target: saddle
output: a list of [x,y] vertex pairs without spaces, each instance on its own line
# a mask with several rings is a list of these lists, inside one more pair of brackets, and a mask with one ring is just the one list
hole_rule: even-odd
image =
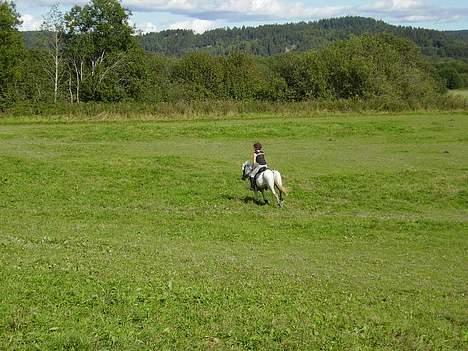
[[257,188],[257,180],[258,176],[264,172],[268,169],[267,167],[263,167],[259,169],[257,173],[253,178],[252,183],[252,188],[255,189]]
[[253,178],[250,178],[251,184],[251,190],[256,190],[257,186],[256,183],[258,176],[266,170],[269,169],[266,166],[265,167],[261,167]]
[[265,167],[261,167],[258,171],[254,177],[254,181],[255,183],[257,179],[260,174],[264,172],[264,171],[268,169],[266,166]]

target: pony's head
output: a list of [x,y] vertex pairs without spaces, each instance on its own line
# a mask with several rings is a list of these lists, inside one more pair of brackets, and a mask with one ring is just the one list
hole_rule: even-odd
[[242,166],[241,171],[242,169],[242,174],[241,179],[244,180],[248,178],[248,176],[252,169],[253,168],[251,162],[249,161],[245,161]]

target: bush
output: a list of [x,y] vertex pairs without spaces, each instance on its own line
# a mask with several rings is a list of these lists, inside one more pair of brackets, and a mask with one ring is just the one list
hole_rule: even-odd
[[[212,103],[219,101],[240,101],[257,106],[264,106],[259,102],[295,102],[308,101],[318,109],[353,109],[364,104],[364,108],[397,110],[418,108],[443,92],[443,86],[434,78],[435,74],[424,60],[416,46],[409,41],[386,34],[362,36],[339,42],[321,50],[298,54],[291,53],[269,58],[260,58],[237,52],[226,57],[214,56],[201,52],[192,53],[179,59],[144,53],[138,49],[128,50],[124,55],[120,52],[106,56],[106,65],[99,66],[104,72],[96,71],[96,75],[86,75],[80,83],[80,101],[121,103],[130,102],[143,103],[145,112],[148,107],[166,103],[173,107],[182,102],[185,112],[193,102]],[[30,51],[27,60],[28,64],[22,81],[17,82],[24,103],[50,103],[53,92],[50,79],[44,75],[43,68],[39,63],[44,55],[41,51]],[[61,88],[61,101],[76,101],[76,92],[70,91],[65,78]],[[70,75],[70,87],[74,78]],[[372,101],[368,107],[364,101]]]

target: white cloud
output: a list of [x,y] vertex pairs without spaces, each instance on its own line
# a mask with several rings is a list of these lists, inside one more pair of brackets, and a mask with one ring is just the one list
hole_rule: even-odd
[[[394,22],[410,23],[427,22],[437,22],[466,19],[468,18],[468,5],[464,5],[459,8],[450,8],[445,6],[443,2],[438,2],[431,0],[365,0],[368,5],[354,6],[345,0],[330,0],[328,5],[320,6],[315,6],[304,0],[165,0],[122,0],[122,5],[140,16],[144,13],[146,18],[136,26],[144,31],[154,31],[155,29],[172,28],[177,25],[199,31],[210,29],[215,24],[236,23],[308,20],[312,20],[349,15],[371,16]],[[31,7],[49,7],[58,1],[66,7],[77,4],[82,5],[90,1],[88,0],[16,0],[17,3],[27,9]],[[156,20],[147,17],[158,13],[165,13],[169,16],[179,16],[172,24],[166,22],[157,26],[152,23]],[[22,29],[38,27],[39,20],[30,15],[24,15]],[[180,15],[185,17],[179,21]],[[32,9],[25,12],[31,13]]]
[[371,5],[371,8],[375,8],[376,10],[393,11],[415,9],[423,7],[423,1],[417,0],[380,0]]
[[211,29],[213,29],[219,27],[215,21],[202,20],[198,19],[194,19],[194,20],[183,21],[174,23],[169,26],[169,29],[186,29],[193,30],[194,32],[199,34]]
[[188,0],[124,0],[123,5],[137,11],[188,11],[195,10],[206,1]]
[[386,17],[388,19],[398,22],[408,23],[429,22],[444,22],[468,18],[468,6],[461,8],[445,8],[433,5],[429,1],[423,0],[379,0],[366,7],[361,7],[359,13],[363,13],[372,16]]
[[42,18],[40,18],[27,14],[25,14],[21,16],[22,25],[20,26],[20,30],[25,31],[29,31],[38,30],[43,22]]
[[43,7],[50,7],[56,4],[65,5],[67,6],[80,5],[87,3],[90,0],[17,0],[14,2],[18,5],[28,6]]
[[402,21],[411,22],[421,22],[438,20],[440,19],[434,16],[415,15],[409,15],[401,18]]
[[[178,15],[183,15],[194,18],[206,20],[224,20],[242,21],[256,19],[303,19],[309,17],[314,18],[336,16],[342,14],[344,10],[349,9],[351,6],[308,6],[301,2],[291,2],[287,0],[122,0],[123,6],[135,12],[166,12]],[[35,7],[49,7],[55,4],[58,0],[38,0],[33,2]],[[88,2],[87,0],[61,0],[60,4],[65,6],[78,5],[82,5]],[[25,0],[17,0],[18,4],[26,6],[31,5],[31,1]]]
[[230,14],[236,17],[242,16],[261,17],[276,19],[288,19],[313,17],[314,18],[334,16],[344,13],[348,9],[352,8],[348,6],[327,6],[319,7],[307,6],[302,3],[289,3],[285,1],[273,0],[230,0],[222,2],[218,8],[214,8],[213,11],[220,13]]
[[157,32],[158,31],[158,27],[154,24],[151,22],[146,22],[142,25],[138,26],[138,29],[143,33]]
[[123,5],[134,11],[149,12],[166,12],[178,15],[183,15],[195,19],[210,21],[218,21],[223,20],[233,22],[284,20],[310,20],[348,15],[362,15],[384,17],[398,21],[439,21],[464,18],[468,18],[468,6],[461,8],[444,8],[439,5],[434,5],[428,0],[375,0],[368,6],[357,6],[347,5],[345,0],[330,1],[330,5],[322,6],[310,5],[302,1],[274,0],[123,0]]
[[124,0],[123,4],[132,10],[137,11],[163,11],[170,12],[174,14],[180,14],[195,18],[207,20],[222,20],[220,19],[243,21],[250,19],[302,19],[310,17],[315,18],[340,15],[351,6],[325,6],[319,7],[311,6],[307,6],[300,2],[296,2],[292,3],[285,0],[176,0]]

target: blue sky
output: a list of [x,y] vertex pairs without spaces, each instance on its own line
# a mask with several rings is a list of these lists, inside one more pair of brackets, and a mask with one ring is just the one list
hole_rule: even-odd
[[[242,26],[255,26],[268,23],[280,23],[317,20],[323,18],[337,17],[349,15],[356,15],[381,19],[389,23],[399,25],[406,25],[443,30],[449,30],[468,29],[468,0],[454,0],[437,1],[431,0],[353,0],[349,1],[339,0],[228,0],[224,1],[218,0],[121,0],[123,6],[130,9],[133,13],[131,20],[136,27],[144,32],[156,31],[179,28],[192,29],[199,33],[212,28]],[[16,0],[15,2],[23,20],[22,30],[29,30],[38,29],[42,20],[42,16],[49,10],[52,5],[58,2],[64,11],[68,10],[72,5],[84,5],[89,0]]]

